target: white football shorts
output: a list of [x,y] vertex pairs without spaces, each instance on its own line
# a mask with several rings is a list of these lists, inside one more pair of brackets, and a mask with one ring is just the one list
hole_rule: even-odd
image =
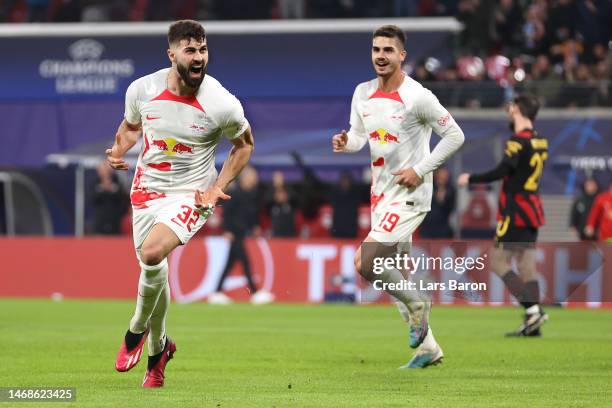
[[170,228],[176,235],[184,246],[205,223],[212,211],[203,211],[196,209],[195,204],[194,194],[178,194],[147,201],[147,207],[140,209],[133,209],[133,238],[137,254],[140,254],[140,249],[144,241],[152,229],[155,224],[162,223]]
[[372,226],[368,236],[376,241],[381,243],[408,244],[412,243],[412,235],[422,222],[428,212],[418,212],[408,206],[402,205],[387,205],[382,207],[377,207],[372,213]]

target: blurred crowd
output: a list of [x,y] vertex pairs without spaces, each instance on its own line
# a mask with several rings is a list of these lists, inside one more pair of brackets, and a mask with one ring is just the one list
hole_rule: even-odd
[[232,0],[0,0],[0,21],[11,22],[72,22],[79,21],[90,22],[113,21],[167,21],[180,19],[219,20],[269,19],[391,17],[414,16],[450,16],[455,14],[457,9],[457,0],[260,0],[254,1]]
[[[446,104],[470,107],[490,106],[500,106],[503,100],[511,100],[516,90],[532,92],[540,97],[543,104],[555,107],[594,106],[610,106],[612,102],[612,0],[461,0],[458,4],[456,18],[464,24],[464,29],[459,33],[452,63],[446,64],[431,57],[407,66],[406,70],[421,82],[428,82],[430,87]],[[452,81],[456,91],[453,98],[447,96],[448,89],[440,86]]]
[[[612,38],[612,0],[501,0],[497,1],[475,0],[461,0],[458,5],[457,19],[466,25],[459,38],[459,53],[456,67],[460,75],[469,68],[474,79],[485,79],[513,81],[536,80],[597,81],[610,78],[610,42]],[[482,63],[481,67],[474,67],[474,59],[469,57],[478,57]],[[502,76],[504,66],[509,67],[509,76]]]

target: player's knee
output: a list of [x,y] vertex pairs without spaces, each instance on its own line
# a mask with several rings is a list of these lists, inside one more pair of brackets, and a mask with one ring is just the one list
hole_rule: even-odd
[[163,254],[163,249],[160,245],[152,244],[144,244],[141,250],[140,259],[141,257],[141,262],[145,264],[150,266],[154,266],[160,264],[165,258],[165,254]]

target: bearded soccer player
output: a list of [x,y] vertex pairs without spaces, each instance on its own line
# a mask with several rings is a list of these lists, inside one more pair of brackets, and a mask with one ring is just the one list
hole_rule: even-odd
[[[333,136],[332,143],[334,152],[357,152],[369,141],[371,156],[372,180],[371,194],[372,228],[355,255],[355,267],[362,276],[376,285],[377,280],[390,284],[405,282],[408,277],[406,271],[390,268],[379,274],[373,272],[373,262],[378,254],[392,255],[405,250],[411,241],[412,235],[430,210],[432,195],[432,172],[436,169],[464,143],[463,133],[452,117],[432,93],[403,72],[400,67],[406,56],[404,33],[397,26],[382,26],[374,32],[371,52],[373,65],[377,78],[357,85],[353,96],[349,130]],[[413,357],[403,368],[420,368],[441,362],[443,351],[437,343],[429,326],[429,317],[431,301],[414,290],[385,290],[394,296],[400,312],[409,326],[409,346],[418,349]],[[429,144],[432,130],[443,138],[430,153]]]
[[[498,206],[498,219],[493,254],[491,261],[493,270],[504,282],[509,291],[525,309],[524,321],[517,330],[505,334],[509,336],[541,336],[540,327],[549,318],[540,305],[539,285],[536,275],[536,259],[535,244],[539,229],[545,222],[539,191],[540,180],[545,162],[548,156],[548,141],[534,130],[534,123],[539,107],[539,101],[534,95],[523,94],[516,97],[507,107],[510,129],[514,134],[506,141],[503,159],[495,169],[481,174],[471,174],[465,173],[459,176],[458,183],[460,187],[475,183],[487,183],[503,179]],[[518,275],[512,268],[512,258],[516,260]]]
[[[148,363],[142,387],[161,387],[164,383],[166,365],[176,350],[176,344],[166,335],[165,322],[170,299],[167,256],[177,247],[186,243],[204,224],[219,200],[231,199],[224,191],[247,163],[253,148],[253,137],[240,102],[212,77],[206,74],[208,51],[205,30],[198,22],[183,19],[170,25],[168,35],[170,67],[135,80],[127,89],[124,119],[118,129],[114,145],[106,151],[108,163],[116,170],[126,170],[128,166],[123,157],[142,135],[143,141],[131,190],[131,201],[133,209],[133,236],[136,253],[141,269],[136,308],[116,359],[116,369],[124,373],[139,363],[145,341],[148,340]],[[215,149],[222,136],[230,140],[233,146],[218,176],[215,167]]]

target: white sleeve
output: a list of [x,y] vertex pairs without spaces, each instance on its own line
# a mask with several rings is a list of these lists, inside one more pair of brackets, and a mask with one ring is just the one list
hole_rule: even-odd
[[141,114],[139,109],[138,96],[138,91],[137,87],[136,82],[132,82],[129,86],[126,92],[125,99],[125,110],[124,117],[127,122],[134,125],[141,123]]
[[357,106],[358,104],[358,97],[359,87],[357,87],[352,98],[350,120],[350,129],[348,133],[348,141],[345,147],[345,151],[350,152],[356,152],[362,149],[367,141],[367,135]]
[[415,106],[418,117],[422,120],[424,124],[430,126],[441,138],[431,153],[425,157],[414,167],[415,172],[421,177],[435,170],[441,165],[453,154],[461,147],[464,141],[464,135],[461,129],[450,114],[440,103],[433,93],[429,90],[425,89]]
[[245,117],[243,107],[237,98],[230,94],[231,101],[228,105],[228,109],[224,118],[221,123],[221,127],[224,135],[229,141],[242,135],[246,131],[249,126],[249,123]]

